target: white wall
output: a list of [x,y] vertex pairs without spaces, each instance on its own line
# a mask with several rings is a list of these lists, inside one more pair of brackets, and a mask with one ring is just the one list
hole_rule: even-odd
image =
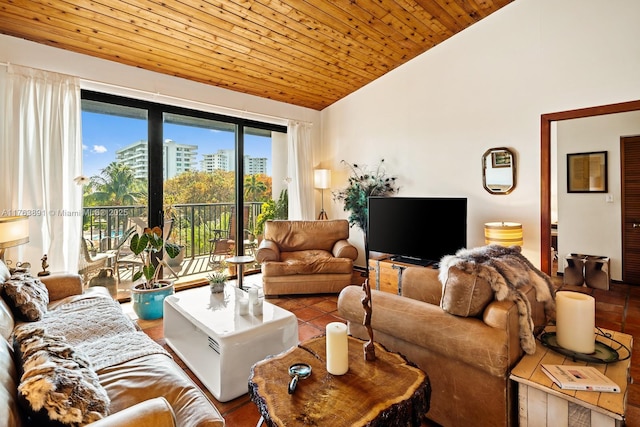
[[[557,125],[557,156],[558,234],[558,248],[560,260],[559,269],[564,268],[563,259],[567,253],[577,253],[606,256],[610,258],[610,277],[615,280],[622,280],[621,199],[620,152],[620,136],[640,135],[640,111],[617,114],[561,121]],[[592,152],[607,151],[608,163],[608,193],[567,193],[567,175],[566,154],[571,153]],[[611,202],[606,201],[607,194],[613,198]]]
[[[322,111],[324,166],[335,169],[333,187],[346,183],[346,173],[340,160],[374,165],[383,157],[390,172],[397,173],[403,196],[465,196],[469,199],[468,246],[484,245],[483,222],[500,220],[522,222],[524,229],[524,254],[537,265],[540,259],[540,114],[640,99],[640,27],[634,22],[640,11],[640,1],[618,0],[615,7],[604,8],[599,0],[521,0],[512,3],[461,33]],[[482,188],[481,156],[487,148],[507,146],[516,152],[518,172],[517,187],[510,195],[491,195]],[[347,217],[340,204],[324,201],[330,217]],[[353,229],[351,240],[362,247],[362,235]],[[425,225],[416,229],[427,229],[428,219],[425,215]],[[362,256],[357,264],[365,265]]]

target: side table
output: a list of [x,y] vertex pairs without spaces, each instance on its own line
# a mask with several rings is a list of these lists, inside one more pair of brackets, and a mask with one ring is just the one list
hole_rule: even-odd
[[[573,360],[538,343],[535,354],[525,355],[512,371],[510,377],[518,386],[519,416],[520,426],[558,426],[562,425],[577,426],[619,427],[624,425],[631,358],[607,364],[590,364]],[[577,365],[587,365],[596,367],[621,387],[621,393],[565,390],[560,388],[550,380],[540,367],[541,363],[548,364]],[[606,333],[611,334],[612,338],[623,344],[631,351],[633,338],[631,335],[602,329]],[[615,349],[618,345],[603,337],[597,339]],[[554,331],[553,326],[546,331]]]
[[248,256],[235,256],[225,259],[228,264],[237,265],[237,270],[238,288],[243,290],[243,270],[245,264],[249,264],[255,261],[255,258],[252,256]]
[[[326,371],[326,346],[325,335],[304,342],[282,354],[260,361],[253,366],[249,380],[249,392],[251,399],[258,407],[266,426],[308,425],[340,427],[345,426],[383,425],[419,426],[429,409],[431,389],[428,377],[423,371],[411,364],[400,354],[389,352],[376,343],[376,360],[368,362],[364,360],[362,340],[349,336],[349,370],[345,375],[335,376]],[[287,370],[293,363],[307,363],[313,368],[310,377],[300,380],[294,393],[288,395],[288,386],[291,379]]]

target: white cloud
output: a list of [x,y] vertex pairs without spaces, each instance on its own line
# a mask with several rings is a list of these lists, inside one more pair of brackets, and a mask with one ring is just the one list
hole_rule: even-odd
[[85,143],[84,145],[83,143],[82,148],[83,151],[88,149],[88,147]]
[[94,153],[102,154],[108,151],[106,147],[102,145],[94,145],[92,150],[90,150]]

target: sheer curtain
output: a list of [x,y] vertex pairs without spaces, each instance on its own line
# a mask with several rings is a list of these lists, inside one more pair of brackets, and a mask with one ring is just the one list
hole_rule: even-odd
[[307,220],[314,219],[315,215],[314,210],[313,165],[311,139],[311,124],[290,121],[288,125],[287,133],[288,151],[288,176],[291,180],[289,187],[289,219],[296,220]]
[[29,216],[29,243],[20,247],[16,259],[32,262],[32,273],[40,272],[40,260],[46,253],[50,271],[77,271],[81,238],[82,216],[82,188],[74,183],[74,177],[80,176],[82,161],[80,88],[78,78],[9,64],[7,72],[3,74],[5,123],[0,135],[3,152],[0,174],[4,190],[0,196],[0,213],[7,215],[23,214]]

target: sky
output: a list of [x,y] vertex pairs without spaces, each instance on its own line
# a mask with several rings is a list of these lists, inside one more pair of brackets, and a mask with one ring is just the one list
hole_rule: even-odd
[[[83,175],[89,177],[100,174],[100,170],[116,159],[116,151],[140,140],[147,140],[147,121],[143,120],[112,115],[82,112],[83,165]],[[178,143],[198,146],[196,164],[199,169],[202,154],[212,154],[221,149],[234,149],[234,138],[233,133],[181,125],[165,124],[163,139],[172,139]],[[245,154],[254,157],[267,157],[267,174],[271,175],[271,149],[270,138],[247,135],[245,139]]]

